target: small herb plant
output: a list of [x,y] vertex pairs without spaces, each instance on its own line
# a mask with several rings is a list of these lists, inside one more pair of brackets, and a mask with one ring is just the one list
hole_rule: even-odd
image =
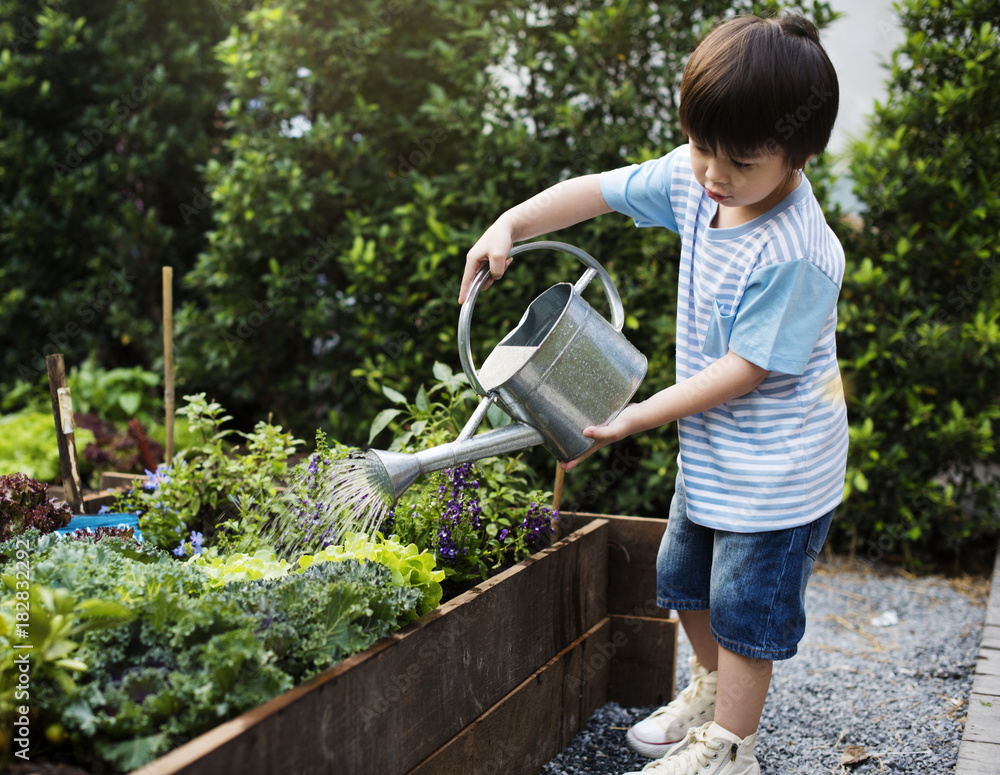
[[[458,465],[414,483],[395,507],[385,531],[424,550],[434,551],[449,580],[463,582],[486,578],[492,570],[529,556],[550,538],[557,515],[541,503],[552,496],[529,485],[531,470],[518,454]],[[420,387],[412,404],[399,392],[383,387],[383,394],[398,406],[382,411],[375,419],[369,438],[373,440],[385,429],[395,424],[397,432],[389,448],[395,451],[415,451],[454,440],[479,400],[463,373],[454,373],[446,364],[436,363],[432,370],[437,381],[430,388]],[[486,416],[493,426],[509,424],[511,418],[493,406]]]
[[[259,521],[267,518],[269,506],[288,471],[287,460],[302,442],[278,427],[259,421],[251,434],[221,428],[230,418],[218,403],[206,400],[205,393],[184,396],[188,404],[177,412],[186,418],[191,431],[200,438],[200,442],[177,454],[171,464],[162,466],[150,474],[143,488],[118,497],[114,510],[140,513],[140,530],[147,538],[161,548],[172,550],[184,546],[182,553],[187,553],[213,539],[218,525],[239,525],[239,504],[251,499],[263,505],[256,513]],[[235,451],[232,441],[240,437],[245,440],[242,450]]]

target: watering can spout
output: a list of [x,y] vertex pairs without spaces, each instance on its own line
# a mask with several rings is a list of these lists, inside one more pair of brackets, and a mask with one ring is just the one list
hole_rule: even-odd
[[395,502],[420,475],[488,457],[508,454],[543,444],[546,440],[539,431],[525,423],[513,423],[508,426],[444,444],[414,453],[403,453],[380,450],[369,450],[366,456],[370,469],[369,476],[371,480],[385,496]]

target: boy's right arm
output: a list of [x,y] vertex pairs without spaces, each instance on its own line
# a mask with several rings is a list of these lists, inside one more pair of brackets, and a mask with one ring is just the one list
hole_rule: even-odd
[[599,174],[591,174],[561,182],[503,213],[481,237],[468,253],[458,303],[464,303],[477,273],[483,265],[489,264],[491,275],[484,284],[483,289],[502,276],[509,261],[507,257],[514,243],[567,227],[611,211],[601,192]]

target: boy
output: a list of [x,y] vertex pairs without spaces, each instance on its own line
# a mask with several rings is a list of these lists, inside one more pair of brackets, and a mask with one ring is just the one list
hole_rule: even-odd
[[847,445],[847,419],[836,355],[836,304],[844,269],[844,253],[824,218],[802,169],[810,157],[825,150],[837,112],[839,91],[836,74],[810,21],[796,17],[737,17],[718,24],[691,55],[681,82],[680,122],[691,143],[651,162],[565,181],[502,214],[468,253],[459,302],[464,301],[475,273],[488,262],[493,279],[502,276],[511,244],[616,210],[633,218],[638,226],[664,226],[682,235],[678,295],[676,384],[639,403],[630,404],[608,425],[583,430],[596,444],[580,458],[562,464],[568,470],[606,444],[676,421],[680,440],[679,475],[657,562],[658,605],[676,610],[693,648],[691,684],[673,701],[627,731],[627,742],[634,750],[655,759],[643,771],[663,775],[756,775],[761,771],[753,751],[774,660],[793,657],[805,627],[804,589],[843,492]]

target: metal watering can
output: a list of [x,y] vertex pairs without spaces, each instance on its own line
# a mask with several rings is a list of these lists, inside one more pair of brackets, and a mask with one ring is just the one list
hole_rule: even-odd
[[[582,436],[583,427],[608,423],[628,404],[646,374],[647,360],[621,333],[625,318],[620,296],[606,270],[587,252],[563,242],[539,241],[513,247],[509,257],[531,250],[550,249],[573,255],[588,267],[575,284],[563,282],[553,286],[533,300],[516,327],[498,344],[478,373],[473,363],[470,342],[471,320],[478,294],[489,275],[488,266],[480,270],[460,314],[458,326],[459,355],[465,373],[482,400],[455,441],[412,454],[371,449],[366,455],[371,483],[395,502],[420,474],[543,445],[560,461],[574,459],[593,445],[595,440]],[[581,295],[593,278],[598,277],[611,308],[612,322],[606,321]],[[503,427],[474,435],[492,404],[497,403],[515,422]]]

